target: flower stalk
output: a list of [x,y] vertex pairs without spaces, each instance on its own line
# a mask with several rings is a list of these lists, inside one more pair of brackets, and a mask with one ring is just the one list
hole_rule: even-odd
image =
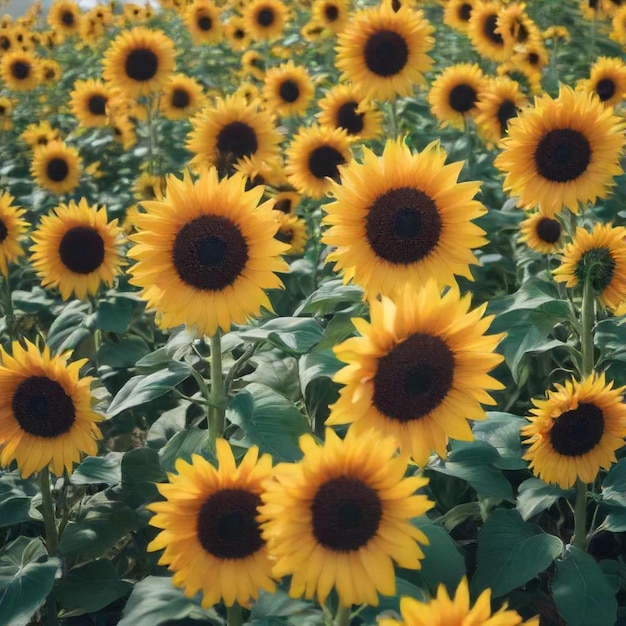
[[240,626],[243,624],[242,609],[241,605],[237,601],[232,605],[227,607],[227,626]]
[[226,399],[224,387],[223,371],[220,330],[219,329],[210,337],[210,370],[211,384],[209,396],[208,425],[209,440],[212,448],[215,449],[215,440],[223,435],[225,424],[225,403]]
[[335,619],[335,626],[348,626],[350,621],[351,613],[351,607],[347,606],[343,606],[339,605]]
[[42,513],[44,520],[46,542],[49,555],[52,556],[56,555],[58,550],[58,530],[56,524],[53,500],[50,483],[50,474],[47,467],[41,470],[39,477],[40,488],[42,496]]

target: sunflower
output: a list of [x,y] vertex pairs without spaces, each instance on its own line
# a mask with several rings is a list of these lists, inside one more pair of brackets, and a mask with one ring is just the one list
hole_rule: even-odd
[[160,176],[153,175],[148,172],[142,172],[137,178],[133,184],[132,188],[134,197],[138,200],[161,200],[164,196],[164,179]]
[[350,140],[346,132],[341,129],[331,129],[315,125],[310,127],[302,127],[287,149],[286,172],[289,182],[301,193],[317,199],[323,197],[328,191],[333,180],[339,182],[339,166],[348,163],[352,158],[350,147]]
[[554,483],[565,489],[574,485],[577,478],[586,483],[593,482],[600,469],[608,469],[616,460],[615,451],[623,446],[626,435],[626,405],[621,401],[625,387],[613,388],[613,382],[606,383],[604,374],[593,373],[581,382],[574,380],[566,381],[564,385],[556,384],[554,390],[548,390],[546,400],[533,399],[533,406],[527,418],[531,423],[521,429],[524,444],[531,444],[523,458],[530,461],[530,469],[545,482]]
[[469,27],[469,23],[473,9],[478,0],[448,0],[445,5],[444,9],[443,20],[445,24],[459,32],[467,34]]
[[489,80],[479,97],[476,106],[478,110],[475,120],[479,133],[487,142],[498,143],[502,137],[506,134],[509,122],[512,118],[517,117],[519,111],[529,105],[527,98],[521,91],[518,83],[508,78],[501,77]]
[[521,222],[520,227],[521,234],[520,241],[527,244],[531,249],[543,254],[549,254],[557,252],[563,247],[563,227],[560,221],[555,218],[548,217],[539,212],[535,212]]
[[50,85],[56,82],[60,79],[62,70],[60,65],[53,59],[40,59],[39,65],[41,80],[43,84]]
[[61,132],[57,129],[53,129],[47,119],[41,122],[29,124],[19,137],[27,143],[32,150],[40,146],[44,146],[53,141],[61,141]]
[[71,0],[55,0],[50,6],[47,18],[47,23],[60,35],[62,39],[78,34],[82,15],[81,10],[77,4]]
[[492,614],[491,607],[491,589],[486,589],[479,595],[474,604],[470,606],[470,594],[467,578],[463,577],[456,590],[454,596],[450,598],[444,584],[440,584],[437,590],[436,597],[427,602],[421,602],[410,597],[402,597],[400,601],[401,621],[385,616],[379,617],[377,621],[378,626],[512,626],[539,626],[539,618],[535,618],[522,622],[522,618],[516,611],[508,609],[506,603]]
[[367,8],[356,12],[352,17],[349,24],[338,36],[336,65],[345,81],[352,82],[360,91],[362,97],[373,97],[383,100],[392,100],[399,96],[407,96],[411,94],[416,83],[424,83],[424,73],[432,67],[432,59],[426,54],[434,46],[433,28],[421,12],[402,8],[396,12],[387,4],[374,8]]
[[424,465],[432,451],[445,458],[448,437],[469,442],[474,438],[467,420],[485,420],[485,412],[481,404],[496,404],[487,391],[501,389],[503,385],[487,374],[504,359],[493,351],[503,335],[485,335],[494,316],[483,316],[486,304],[470,311],[470,295],[461,297],[455,286],[442,295],[436,281],[430,281],[417,290],[411,285],[397,294],[393,301],[385,296],[370,300],[370,323],[360,319],[352,319],[362,336],[346,340],[334,348],[337,358],[348,364],[335,375],[334,380],[344,385],[327,421],[328,425],[349,424],[359,433],[370,428],[381,434],[393,436],[398,446],[410,455],[418,465]]
[[337,128],[345,130],[350,137],[365,140],[379,137],[382,132],[382,113],[377,107],[360,96],[360,90],[351,85],[338,85],[330,90],[319,102],[320,112],[317,117],[320,125],[330,128]]
[[332,588],[336,588],[340,604],[349,608],[352,604],[378,605],[378,594],[395,595],[394,561],[406,569],[420,569],[424,555],[419,544],[428,544],[426,536],[410,523],[411,519],[426,513],[434,505],[423,495],[415,495],[416,491],[427,484],[427,479],[414,475],[406,478],[407,457],[396,455],[396,443],[390,438],[380,438],[372,432],[357,436],[351,428],[343,441],[330,429],[326,429],[325,443],[321,447],[310,434],[299,438],[304,457],[297,463],[278,465],[275,469],[275,481],[266,483],[266,490],[261,496],[263,503],[259,510],[263,536],[276,562],[273,571],[276,576],[291,575],[290,596],[312,598],[316,595],[320,604],[324,603]]
[[111,86],[100,80],[86,79],[86,80],[77,80],[70,95],[70,107],[73,113],[81,125],[85,127],[106,127],[109,123],[109,118],[107,110],[107,106],[110,100],[114,97],[115,93]]
[[245,177],[239,173],[219,181],[217,169],[201,169],[199,179],[194,183],[187,171],[181,181],[172,175],[167,178],[166,196],[163,200],[142,203],[148,213],[137,216],[136,225],[139,233],[130,238],[137,244],[127,253],[138,261],[130,270],[132,283],[142,288],[142,295],[149,305],[161,313],[161,325],[167,328],[184,323],[197,329],[200,334],[213,335],[219,327],[228,332],[232,323],[242,323],[259,313],[262,305],[271,311],[271,305],[264,290],[283,286],[275,272],[285,272],[288,266],[279,256],[288,248],[273,237],[278,229],[272,200],[257,206],[263,193],[262,185],[245,191]]
[[162,114],[167,118],[173,120],[187,120],[189,116],[205,106],[207,103],[207,99],[203,92],[203,86],[193,78],[181,73],[172,75],[164,87],[159,104]]
[[82,168],[82,162],[77,149],[61,141],[53,140],[44,145],[37,146],[33,154],[31,169],[31,174],[36,184],[45,189],[58,195],[71,192],[78,186]]
[[282,159],[276,158],[269,161],[260,161],[254,157],[244,157],[237,162],[235,167],[236,171],[241,173],[247,178],[247,186],[265,185],[277,188],[287,184],[286,177],[284,171],[284,165]]
[[506,61],[513,53],[513,42],[504,38],[498,23],[500,8],[500,2],[476,2],[472,10],[467,33],[472,44],[479,54],[488,59],[498,62]]
[[347,0],[314,0],[311,9],[311,15],[312,21],[335,33],[341,32],[347,24],[350,16],[350,10]]
[[626,96],[626,63],[619,58],[603,57],[599,57],[591,67],[589,79],[579,82],[579,86],[584,90],[591,93],[595,93],[604,104],[613,106],[620,103]]
[[518,44],[524,44],[532,40],[541,40],[541,32],[526,12],[526,7],[524,3],[515,2],[501,8],[497,21],[498,31],[511,48]]
[[68,363],[69,353],[53,357],[47,345],[42,352],[33,344],[26,340],[23,348],[16,340],[12,345],[12,356],[0,347],[0,463],[3,467],[16,460],[21,476],[26,477],[48,466],[56,476],[61,476],[64,470],[71,474],[73,464],[79,461],[82,453],[94,456],[97,452],[96,439],[102,438],[97,423],[103,418],[91,410],[90,377],[81,377],[79,372],[88,359]]
[[123,31],[111,42],[104,55],[103,72],[103,78],[118,88],[130,98],[134,98],[151,94],[160,90],[174,69],[175,57],[175,50],[174,43],[163,32],[143,27],[136,27]]
[[219,42],[223,36],[223,31],[220,20],[220,11],[216,5],[209,0],[194,0],[191,4],[187,5],[184,15],[184,21],[194,44],[199,45]]
[[43,217],[32,237],[33,242],[31,262],[41,280],[43,288],[58,288],[63,299],[67,301],[72,295],[84,301],[90,295],[95,295],[102,284],[111,286],[120,269],[121,259],[119,240],[122,230],[117,227],[117,219],[107,223],[106,209],[89,205],[85,198],[81,198],[78,204],[74,201],[57,206],[53,213]]
[[257,512],[263,492],[262,483],[271,477],[273,463],[269,454],[260,455],[257,446],[250,447],[237,467],[229,442],[219,438],[216,442],[218,468],[214,467],[204,458],[196,454],[192,455],[191,464],[179,458],[175,463],[176,474],[168,474],[169,483],[155,485],[166,501],[149,504],[147,508],[156,514],[150,520],[150,524],[162,530],[148,546],[148,551],[164,550],[158,562],[174,572],[172,583],[182,589],[189,598],[202,591],[202,607],[208,608],[223,600],[228,607],[237,602],[244,606],[257,597],[260,589],[273,593],[276,587],[271,575],[271,562],[257,519]]
[[626,299],[626,227],[596,223],[591,233],[582,227],[577,228],[572,241],[565,246],[562,253],[561,265],[553,271],[556,282],[565,282],[566,287],[575,287],[590,280],[594,293],[605,306],[616,307]]
[[279,228],[274,237],[278,240],[289,245],[289,249],[283,254],[288,255],[299,255],[303,253],[305,249],[307,241],[307,228],[306,221],[292,214],[279,213],[278,218]]
[[305,67],[296,65],[291,61],[271,69],[266,72],[262,95],[269,108],[279,116],[287,116],[305,114],[314,93],[314,87]]
[[577,214],[579,202],[587,203],[606,196],[615,176],[622,172],[619,160],[625,140],[623,122],[593,94],[577,92],[563,85],[556,100],[547,95],[536,98],[534,107],[527,109],[509,122],[508,136],[502,140],[504,151],[495,158],[495,165],[505,174],[504,189],[514,196],[519,196],[518,205],[523,208],[533,208],[537,206],[550,217],[565,207]]
[[260,99],[260,92],[257,86],[251,82],[242,82],[235,91],[233,95],[249,104],[258,99]]
[[541,84],[542,72],[528,64],[514,64],[507,62],[498,65],[496,72],[498,77],[508,78],[518,83],[523,93],[528,94],[539,94],[544,93]]
[[433,114],[444,128],[449,124],[456,128],[463,129],[468,118],[474,118],[478,112],[477,105],[480,94],[486,89],[488,82],[479,66],[475,64],[461,63],[446,68],[434,81],[428,96],[428,100]]
[[294,215],[301,200],[301,195],[294,191],[279,191],[274,198],[274,208],[275,210],[287,215]]
[[110,123],[115,141],[121,145],[124,151],[130,150],[137,142],[137,138],[134,125],[128,115],[113,115]]
[[242,14],[245,31],[249,33],[252,38],[256,40],[269,40],[274,39],[282,35],[289,16],[289,8],[280,0],[250,0],[243,9]]
[[341,185],[333,184],[331,189],[336,201],[323,207],[327,214],[323,220],[329,227],[321,241],[336,248],[327,259],[336,262],[336,268],[344,271],[345,282],[352,279],[374,297],[378,292],[391,295],[405,284],[421,285],[433,276],[442,284],[455,285],[455,274],[472,279],[468,265],[478,263],[471,249],[485,245],[484,231],[471,222],[486,212],[485,208],[473,198],[481,184],[477,182],[456,182],[462,167],[462,162],[445,165],[446,153],[436,142],[431,143],[420,153],[413,154],[401,141],[387,141],[381,158],[364,148],[363,164],[355,163],[341,169]]
[[16,50],[3,55],[0,60],[0,77],[4,82],[7,89],[14,91],[30,91],[39,85],[41,78],[41,72],[38,58],[34,55],[28,52]]
[[247,78],[251,77],[263,82],[265,77],[266,65],[263,56],[258,52],[254,50],[248,50],[241,56],[241,63],[243,72]]
[[237,16],[232,16],[225,27],[225,34],[233,51],[238,51],[247,50],[250,44],[251,40],[250,34],[243,19]]
[[14,103],[9,97],[5,96],[0,96],[0,130],[5,131],[10,130],[13,126],[12,117],[14,109]]
[[510,61],[513,66],[520,67],[526,66],[532,71],[540,73],[549,62],[549,58],[547,50],[541,39],[532,39],[527,44],[518,46],[512,55]]
[[612,19],[612,30],[610,34],[611,39],[616,41],[623,46],[626,46],[626,5],[618,9]]
[[13,205],[14,197],[7,192],[0,193],[0,273],[6,278],[8,275],[8,264],[14,262],[25,253],[19,240],[26,231],[29,223],[23,219],[26,212],[24,209]]
[[15,50],[16,46],[16,43],[13,36],[13,28],[2,28],[0,31],[0,55],[3,55],[12,50]]
[[193,128],[188,135],[186,146],[195,155],[189,164],[193,166],[217,166],[220,175],[232,174],[236,163],[244,157],[255,156],[258,161],[269,161],[277,159],[281,137],[276,128],[274,117],[270,112],[260,109],[257,102],[248,103],[241,98],[230,96],[218,99],[213,106],[206,107],[195,117],[191,120]]

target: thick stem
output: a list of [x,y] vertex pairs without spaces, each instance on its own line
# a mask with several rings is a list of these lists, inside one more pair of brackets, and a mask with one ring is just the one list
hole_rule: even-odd
[[351,612],[351,607],[342,606],[340,605],[338,609],[336,614],[334,626],[348,626],[350,622]]
[[220,330],[219,329],[210,337],[210,369],[211,385],[209,397],[208,427],[210,444],[214,447],[216,439],[223,436],[225,424],[225,403],[226,399],[225,395],[222,365],[221,342]]
[[6,319],[7,333],[12,341],[14,338],[15,319],[12,300],[12,294],[8,275],[2,277],[4,292],[4,312]]
[[466,158],[467,172],[471,177],[474,167],[474,161],[473,142],[472,133],[473,129],[472,125],[471,120],[468,116],[464,116],[464,127],[466,146]]
[[577,478],[576,487],[576,497],[574,511],[574,530],[573,545],[581,550],[585,551],[587,546],[586,537],[587,533],[586,526],[587,485]]
[[46,543],[49,555],[52,556],[56,555],[58,550],[58,532],[56,524],[53,501],[50,484],[50,475],[47,467],[41,470],[39,478],[40,486],[42,497],[42,514],[44,519]]
[[587,377],[592,373],[594,365],[594,352],[593,329],[595,322],[595,295],[590,275],[585,278],[581,308],[581,337],[582,369],[581,373],[582,377]]
[[239,603],[235,602],[232,606],[227,606],[227,626],[242,626],[243,622],[242,612],[242,608]]
[[388,104],[389,106],[389,131],[388,136],[392,139],[396,139],[398,131],[397,122],[397,117],[396,99],[391,99]]

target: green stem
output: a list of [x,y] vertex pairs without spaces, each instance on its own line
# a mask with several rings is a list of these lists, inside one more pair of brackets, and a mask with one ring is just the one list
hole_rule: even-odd
[[219,329],[210,337],[210,367],[211,387],[209,397],[208,427],[209,433],[209,441],[214,448],[216,439],[223,436],[225,421],[225,395],[222,365],[221,342],[220,330]]
[[581,337],[582,369],[581,373],[582,377],[587,377],[592,373],[594,365],[594,352],[593,329],[595,321],[595,295],[590,274],[585,279],[583,290],[581,309]]
[[389,101],[389,120],[390,124],[389,131],[389,138],[396,139],[398,131],[397,116],[396,100],[395,98]]
[[337,612],[335,619],[335,626],[348,626],[350,621],[351,613],[351,607],[342,606],[340,605]]
[[576,497],[574,511],[574,530],[573,545],[581,550],[586,551],[586,516],[587,494],[587,485],[579,479],[577,479],[576,486]]
[[242,608],[239,603],[235,602],[232,606],[227,606],[227,626],[242,626],[243,622],[242,612]]
[[466,145],[466,156],[467,171],[470,178],[474,168],[474,155],[473,150],[472,131],[472,127],[471,120],[468,116],[464,116],[464,126]]
[[50,484],[50,475],[47,467],[40,471],[40,486],[42,497],[42,512],[44,520],[46,542],[49,555],[54,557],[58,550],[58,533],[56,523],[52,494]]
[[4,292],[4,312],[6,319],[7,333],[12,341],[14,339],[15,319],[12,301],[12,294],[8,274],[2,277]]

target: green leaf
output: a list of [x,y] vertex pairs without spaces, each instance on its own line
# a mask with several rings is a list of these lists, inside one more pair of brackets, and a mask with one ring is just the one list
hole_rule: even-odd
[[622,317],[612,317],[607,319],[599,321],[594,330],[594,343],[600,350],[601,357],[600,362],[607,360],[615,360],[622,361],[626,360],[626,318]]
[[363,290],[359,287],[355,285],[344,285],[342,279],[332,279],[323,283],[316,291],[311,294],[295,312],[296,315],[305,314],[313,314],[326,315],[338,311],[347,306],[363,302]]
[[196,619],[219,626],[223,626],[224,622],[217,615],[214,609],[204,609],[200,606],[199,597],[187,598],[182,590],[173,586],[169,577],[148,576],[136,584],[126,604],[119,626],[158,626],[187,618]]
[[38,489],[35,483],[28,480],[22,479],[18,471],[2,474],[0,478],[0,528],[10,526],[24,522],[30,519],[29,513],[33,496],[38,493]]
[[621,506],[607,506],[608,514],[602,524],[603,528],[612,532],[622,532],[626,531],[626,508],[620,505]]
[[304,354],[310,351],[321,339],[323,332],[321,324],[315,318],[282,317],[272,319],[258,326],[239,333],[240,337],[246,341],[266,341],[289,354]]
[[15,626],[26,626],[35,612],[45,601],[53,586],[60,561],[56,558],[49,558],[45,547],[39,538],[32,539],[21,536],[12,542],[4,546],[0,552],[0,624]]
[[525,419],[509,413],[492,411],[487,413],[487,420],[476,421],[473,426],[473,430],[476,440],[483,441],[495,447],[501,458],[494,461],[494,465],[501,469],[513,470],[526,468],[526,462],[522,459],[523,451],[520,436],[520,427],[528,422]]
[[301,356],[299,362],[300,386],[302,395],[306,395],[306,390],[310,382],[317,378],[323,377],[332,378],[334,375],[344,364],[339,361],[331,349],[325,349],[323,350],[316,350],[308,354]]
[[243,430],[242,444],[247,445],[258,445],[262,452],[269,452],[276,461],[297,461],[302,455],[297,442],[301,435],[310,431],[309,425],[306,419],[290,401],[270,388],[256,383],[251,383],[238,393],[227,408],[227,418]]
[[146,342],[139,337],[131,336],[115,343],[106,343],[102,344],[98,351],[98,357],[100,365],[106,365],[112,368],[127,368],[134,367],[139,360],[150,352],[150,348]]
[[477,520],[481,520],[481,510],[480,503],[476,501],[459,504],[455,506],[440,517],[437,521],[443,525],[448,531],[451,531],[466,520],[470,518]]
[[518,489],[517,508],[522,518],[526,520],[547,509],[555,503],[560,498],[566,498],[572,495],[573,490],[563,490],[557,485],[549,484],[537,478],[529,478],[521,483]]
[[144,404],[169,392],[191,375],[191,366],[185,362],[170,361],[166,367],[151,374],[136,376],[130,379],[118,392],[113,399],[108,411],[108,416],[112,417],[127,409]]
[[288,617],[306,611],[310,610],[315,607],[310,601],[298,600],[291,598],[286,591],[278,589],[273,593],[268,593],[262,590],[260,591],[258,600],[253,604],[250,615],[250,621],[257,620],[269,617]]
[[197,454],[216,464],[216,462],[209,443],[207,430],[194,425],[175,434],[160,451],[161,465],[164,471],[171,472],[175,470],[175,462],[179,458],[189,462],[193,454]]
[[615,626],[617,611],[617,604],[615,593],[600,566],[593,557],[577,548],[570,546],[566,554],[566,558],[556,561],[556,571],[552,585],[552,596],[559,612],[569,626]]
[[77,485],[87,485],[104,483],[109,485],[118,484],[121,480],[121,471],[120,467],[121,457],[119,453],[112,452],[103,457],[91,456],[85,458],[75,469],[70,478],[71,483]]
[[88,313],[89,304],[76,300],[68,303],[58,317],[56,317],[49,330],[46,342],[54,352],[60,352],[77,347],[85,338],[91,335],[91,331],[88,327],[90,316]]
[[112,562],[107,559],[98,559],[72,569],[64,580],[57,585],[55,592],[57,600],[65,611],[72,611],[77,616],[77,609],[84,613],[95,613],[108,605],[112,602],[130,593],[133,587],[131,583],[120,579]]
[[612,467],[605,477],[602,483],[602,496],[604,501],[616,505],[626,506],[626,458],[622,458]]
[[300,394],[298,380],[298,362],[295,357],[285,355],[277,349],[255,353],[250,359],[250,363],[255,366],[255,371],[240,378],[247,382],[254,382],[268,386],[293,401],[299,400]]
[[131,450],[124,454],[121,463],[122,486],[127,487],[133,486],[148,482],[150,483],[163,482],[168,478],[160,465],[158,452],[152,448],[146,447],[142,447]]
[[563,552],[563,543],[559,538],[544,532],[539,526],[523,521],[519,513],[515,510],[498,509],[491,514],[478,534],[477,569],[472,582],[472,586],[476,592],[491,586],[494,598],[501,596],[524,584],[549,567],[554,559]]
[[95,320],[96,326],[100,330],[113,332],[118,334],[122,334],[128,329],[132,316],[133,305],[131,301],[121,298],[114,298],[110,300],[102,300],[98,303]]
[[187,421],[187,413],[190,403],[185,400],[181,400],[178,406],[162,412],[157,420],[151,425],[147,435],[146,444],[152,448],[159,450],[173,437],[184,429]]

